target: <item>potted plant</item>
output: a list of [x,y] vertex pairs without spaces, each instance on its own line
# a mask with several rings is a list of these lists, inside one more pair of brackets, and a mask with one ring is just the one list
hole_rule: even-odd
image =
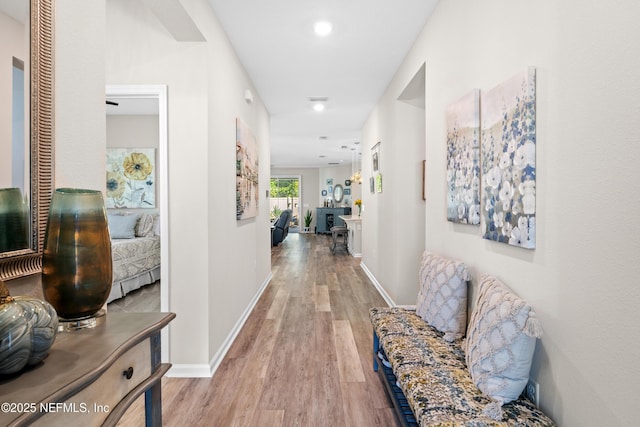
[[304,218],[305,227],[304,228],[304,232],[307,233],[309,232],[310,227],[312,220],[312,214],[310,210],[307,210],[307,212]]

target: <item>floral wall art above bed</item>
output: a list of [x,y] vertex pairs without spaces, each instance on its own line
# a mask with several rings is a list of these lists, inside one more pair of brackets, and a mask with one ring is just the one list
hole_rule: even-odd
[[107,149],[106,182],[107,193],[106,202],[106,208],[155,208],[155,149],[151,148],[140,149],[120,148]]
[[482,96],[481,107],[482,130],[481,135],[482,157],[482,228],[483,238],[530,249],[535,249],[536,209],[536,90],[535,67],[530,68],[495,87]]

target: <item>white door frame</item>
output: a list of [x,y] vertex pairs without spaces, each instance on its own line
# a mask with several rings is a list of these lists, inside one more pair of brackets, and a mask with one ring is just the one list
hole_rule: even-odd
[[[170,268],[169,255],[169,197],[168,190],[169,186],[168,179],[168,112],[167,85],[106,85],[106,98],[158,99],[159,140],[158,144],[159,152],[159,178],[160,204],[159,202],[161,245],[161,301],[161,312],[170,312],[169,289]],[[163,328],[161,332],[162,340],[162,346],[161,357],[163,362],[167,362],[169,358],[169,328]]]

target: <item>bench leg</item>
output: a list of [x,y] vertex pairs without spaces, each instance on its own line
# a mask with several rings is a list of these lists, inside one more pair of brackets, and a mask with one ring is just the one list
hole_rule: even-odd
[[373,336],[373,368],[374,372],[378,372],[378,359],[377,355],[379,348],[379,339],[374,329]]

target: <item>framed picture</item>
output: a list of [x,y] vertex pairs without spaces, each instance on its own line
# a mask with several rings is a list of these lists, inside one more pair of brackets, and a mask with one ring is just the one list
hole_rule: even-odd
[[531,67],[483,94],[481,105],[482,189],[483,238],[532,250],[536,247],[536,84],[535,68]]
[[327,190],[322,190],[321,193],[322,196],[327,196],[328,192],[327,194]]
[[333,186],[329,186],[327,190],[328,194],[333,194]]
[[379,142],[371,149],[372,157],[372,173],[377,173],[380,169],[380,142]]
[[370,185],[370,191],[373,195],[375,192],[375,179],[374,177],[370,177],[369,181]]
[[327,178],[326,181],[326,185],[328,186],[332,186],[333,184],[333,179],[331,178]]
[[352,180],[348,179],[346,180],[345,181],[345,187],[347,187],[351,186],[351,181]]
[[346,196],[351,195],[351,189],[349,188],[345,188],[344,191],[344,195]]
[[426,160],[422,160],[422,199],[426,201],[425,183],[426,173]]
[[375,178],[375,188],[377,193],[382,193],[382,174],[378,173]]
[[155,208],[155,148],[132,149],[128,148],[111,148],[107,150],[106,171],[106,208]]
[[446,110],[447,133],[446,138],[447,154],[447,220],[456,223],[476,225],[480,225],[480,91],[476,89],[449,105]]
[[258,193],[259,185],[259,152],[257,142],[251,130],[245,122],[237,117],[236,125],[236,219],[241,220],[257,216],[259,195]]

